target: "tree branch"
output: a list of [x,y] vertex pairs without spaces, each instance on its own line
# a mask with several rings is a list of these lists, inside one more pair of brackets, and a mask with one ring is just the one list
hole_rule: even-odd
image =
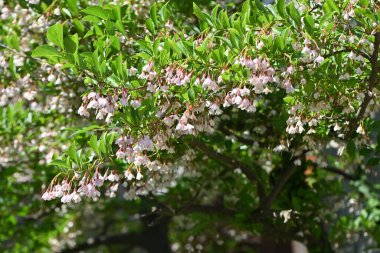
[[134,246],[141,245],[142,242],[141,242],[139,234],[129,233],[125,233],[123,234],[119,234],[107,236],[102,236],[95,238],[93,242],[85,242],[76,246],[73,248],[64,249],[64,250],[59,253],[74,253],[97,247],[103,245],[118,244],[122,244],[127,245],[129,244]]
[[252,146],[254,144],[254,140],[250,139],[237,135],[230,130],[224,127],[225,126],[220,126],[219,128],[220,130],[223,134],[233,136],[238,141],[246,145]]
[[226,208],[222,206],[202,205],[192,204],[194,205],[189,205],[179,209],[175,211],[175,214],[188,214],[195,213],[210,214],[214,214],[222,216],[231,217],[232,217],[237,213],[233,210],[231,210]]
[[335,174],[342,176],[347,180],[357,180],[358,178],[357,176],[347,173],[344,171],[337,168],[331,167],[322,167],[318,166],[322,169]]
[[336,51],[323,55],[321,55],[325,58],[328,58],[335,55],[346,52],[350,52],[352,51],[359,55],[360,55],[367,59],[371,61],[371,57],[369,56],[365,53],[359,50],[352,48],[346,48]]
[[222,164],[227,165],[233,169],[239,168],[242,172],[251,182],[255,182],[257,186],[258,190],[258,194],[261,202],[263,199],[265,194],[264,185],[253,171],[241,162],[230,157],[224,155],[216,151],[197,140],[193,140],[190,144],[197,148],[209,157],[214,159],[219,162],[224,163]]
[[363,118],[369,104],[372,99],[372,90],[375,88],[379,81],[378,79],[379,65],[378,58],[380,42],[380,32],[379,32],[375,34],[374,49],[374,50],[370,59],[371,67],[372,68],[370,76],[368,80],[368,85],[366,94],[358,112],[357,113],[356,117],[352,120],[351,121],[349,125],[349,131],[347,135],[346,134],[346,138],[350,138],[355,130],[357,129],[359,123],[362,119]]
[[291,166],[282,174],[280,179],[274,187],[264,202],[263,206],[262,207],[263,210],[266,211],[270,208],[273,202],[291,176],[296,172],[297,168],[296,166]]
[[[283,158],[283,166],[285,170],[280,177],[279,181],[276,184],[261,206],[261,208],[264,212],[268,212],[268,211],[271,207],[272,204],[285,185],[292,175],[296,172],[297,168],[293,163],[295,159],[294,158],[290,159],[290,155],[289,153],[285,153],[283,154],[287,156]],[[309,151],[303,151],[302,156],[303,156]],[[305,160],[304,157],[303,160]]]

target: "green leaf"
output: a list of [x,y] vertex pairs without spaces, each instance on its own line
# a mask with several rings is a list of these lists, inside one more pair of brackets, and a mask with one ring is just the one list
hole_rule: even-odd
[[97,155],[99,155],[99,151],[97,138],[96,135],[92,135],[89,142],[90,147],[92,148]]
[[68,52],[73,53],[77,53],[78,49],[79,40],[78,39],[78,34],[74,34],[67,37],[65,37],[64,42],[65,48]]
[[188,91],[188,95],[190,99],[190,101],[194,102],[196,98],[196,94],[193,88],[190,88]]
[[367,166],[378,166],[380,163],[380,158],[376,157],[374,157],[370,158],[367,162]]
[[83,32],[84,34],[85,28],[84,24],[80,21],[76,19],[74,19],[73,22],[74,25],[76,30],[80,33],[82,34]]
[[95,16],[105,20],[108,20],[108,16],[104,9],[98,6],[93,6],[89,7],[84,10],[82,10],[82,12],[87,14]]
[[147,28],[151,34],[155,35],[156,33],[155,27],[154,23],[151,18],[149,18],[145,21],[147,22],[145,23]]
[[59,23],[58,23],[48,28],[47,33],[47,37],[49,40],[50,41],[57,46],[58,46],[62,49],[64,49],[63,32],[63,25]]
[[32,53],[32,57],[56,57],[60,56],[60,54],[55,48],[48,45],[42,45],[34,49]]
[[106,139],[106,135],[107,134],[103,133],[99,140],[99,148],[100,152],[101,152],[105,154],[107,153],[106,142],[107,144]]
[[221,21],[222,27],[225,28],[230,28],[230,25],[228,15],[226,11],[224,10],[222,10],[219,14],[218,20]]
[[78,164],[78,156],[76,152],[76,144],[74,141],[70,146],[68,150],[68,156],[74,161]]
[[154,3],[153,4],[150,10],[150,17],[155,25],[159,24],[158,23],[157,16],[157,6],[156,2]]
[[276,8],[277,6],[277,10],[280,16],[284,18],[286,17],[285,2],[285,0],[278,0],[277,3]]
[[301,17],[298,11],[295,7],[293,2],[292,2],[288,5],[288,9],[287,9],[290,16],[298,26],[301,24]]
[[78,6],[77,4],[78,0],[67,0],[67,6],[73,15],[76,16],[78,13]]
[[167,1],[161,8],[158,13],[159,14],[162,21],[165,22],[167,19],[169,15],[168,7],[167,9],[169,3],[171,2],[169,1]]
[[[74,137],[74,136],[83,134],[84,133],[88,134],[92,132],[90,131],[94,129],[99,129],[103,127],[96,125],[91,125],[87,127],[82,127],[82,128],[76,131],[71,135],[70,136],[70,137]],[[88,81],[91,83],[92,83],[95,81],[91,79],[91,80]],[[68,130],[71,130],[69,127]],[[86,84],[86,81],[85,82]]]
[[58,159],[56,160],[54,160],[48,165],[61,167],[65,168],[70,169],[68,165],[65,161]]
[[326,0],[322,7],[325,13],[329,13],[334,11],[339,12],[339,8],[335,2],[334,0]]
[[305,27],[307,32],[312,36],[314,35],[315,24],[314,19],[312,16],[308,15],[307,14],[304,18]]
[[181,50],[177,44],[177,43],[169,39],[166,40],[166,41],[172,50],[178,54],[181,54]]
[[244,14],[245,13],[249,13],[251,9],[250,8],[251,2],[252,1],[248,0],[244,2],[242,6],[242,11],[240,11]]
[[295,102],[295,98],[290,96],[286,96],[288,97],[284,97],[283,100],[285,103],[290,104],[294,103]]
[[207,21],[206,20],[204,13],[201,10],[196,4],[197,3],[193,3],[193,7],[194,13],[199,19],[199,20],[203,21]]
[[275,52],[277,50],[283,50],[285,46],[285,42],[283,36],[281,35],[277,35],[279,36],[276,36],[274,43],[274,48]]
[[359,4],[364,8],[367,8],[369,4],[369,0],[359,0]]

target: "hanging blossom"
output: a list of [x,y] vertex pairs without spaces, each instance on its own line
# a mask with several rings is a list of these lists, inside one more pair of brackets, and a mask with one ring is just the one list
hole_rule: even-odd
[[106,123],[110,123],[111,119],[115,112],[118,108],[118,96],[103,96],[95,92],[91,92],[88,94],[83,96],[82,99],[83,103],[82,104],[78,110],[78,114],[85,117],[89,117],[90,115],[89,110],[93,108],[96,112],[96,119],[103,120],[106,116]]
[[271,67],[268,61],[257,58],[253,59],[249,58],[242,58],[236,62],[238,64],[249,69],[250,71],[249,83],[252,85],[252,89],[257,95],[262,93],[267,94],[273,91],[267,86],[271,83],[279,83],[279,78],[275,74],[275,70]]
[[253,98],[252,100],[249,96],[250,94],[250,90],[245,87],[243,89],[237,88],[235,88],[226,95],[223,106],[228,107],[232,105],[236,105],[239,109],[244,110],[248,112],[254,112],[256,111],[256,107],[254,105]]

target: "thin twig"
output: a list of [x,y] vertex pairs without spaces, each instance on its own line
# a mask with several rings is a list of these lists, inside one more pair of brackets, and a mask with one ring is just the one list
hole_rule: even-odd
[[230,167],[234,169],[239,168],[242,172],[251,182],[255,182],[257,186],[258,190],[258,194],[260,199],[260,201],[262,201],[265,193],[264,189],[265,189],[263,184],[259,178],[257,176],[254,171],[247,166],[241,162],[237,160],[222,154],[216,151],[197,140],[192,140],[191,145],[197,148],[205,154],[211,158],[213,158],[217,161],[229,166]]

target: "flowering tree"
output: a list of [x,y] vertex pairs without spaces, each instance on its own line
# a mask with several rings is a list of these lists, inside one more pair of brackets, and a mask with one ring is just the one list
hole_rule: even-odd
[[370,0],[278,1],[272,5],[265,5],[259,1],[204,3],[192,4],[181,1],[102,1],[98,4],[78,0],[50,1],[1,1],[0,43],[0,111],[1,127],[0,168],[1,178],[10,178],[0,184],[4,197],[0,197],[2,220],[0,224],[0,249],[11,252],[46,251],[76,252],[104,247],[101,251],[120,252],[138,247],[150,252],[246,252],[257,249],[265,252],[266,245],[298,240],[307,245],[310,252],[344,252],[360,239],[366,247],[376,247],[380,240],[377,172],[380,159],[377,142],[380,123],[376,118],[378,107],[380,24],[379,3]]

